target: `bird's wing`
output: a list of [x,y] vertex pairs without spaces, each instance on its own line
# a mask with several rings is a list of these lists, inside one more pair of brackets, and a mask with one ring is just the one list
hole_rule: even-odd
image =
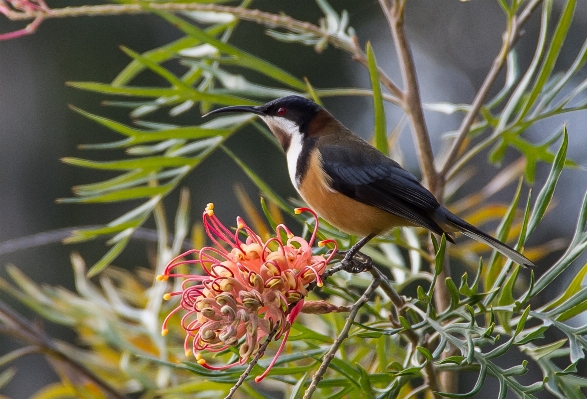
[[420,184],[416,177],[404,169],[396,162],[387,157],[361,139],[353,137],[353,147],[344,146],[335,141],[320,146],[319,150],[324,170],[328,177],[332,189],[360,202],[373,206],[405,219],[411,223],[429,229],[440,236],[444,231],[433,218],[440,205],[434,196]]

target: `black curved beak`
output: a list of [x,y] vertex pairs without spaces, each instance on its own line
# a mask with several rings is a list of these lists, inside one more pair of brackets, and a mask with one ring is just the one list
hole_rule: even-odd
[[260,107],[256,106],[228,106],[211,111],[201,117],[206,117],[213,114],[229,112],[246,112],[260,115],[264,114]]

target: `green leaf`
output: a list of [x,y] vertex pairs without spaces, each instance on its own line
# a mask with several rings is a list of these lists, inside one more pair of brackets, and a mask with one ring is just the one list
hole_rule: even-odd
[[407,330],[411,330],[412,327],[411,326],[408,320],[404,317],[400,315],[398,319],[403,328]]
[[179,127],[154,130],[144,130],[136,129],[110,119],[90,113],[75,107],[70,107],[75,111],[113,131],[128,137],[129,139],[112,143],[96,145],[86,145],[85,148],[120,148],[142,143],[163,141],[171,139],[183,139],[187,140],[194,139],[200,139],[218,136],[226,136],[234,132],[238,126],[227,129],[215,129],[196,126]]
[[268,207],[266,199],[262,196],[261,195],[260,200],[261,207],[266,218],[272,229],[275,229],[278,224],[274,219]]
[[356,364],[356,366],[360,373],[359,382],[360,387],[363,394],[367,396],[369,398],[375,398],[373,391],[373,387],[372,387],[369,374],[360,364]]
[[272,99],[295,94],[302,94],[297,91],[289,89],[283,89],[275,87],[256,84],[246,79],[241,75],[233,74],[212,65],[208,65],[208,62],[204,62],[185,60],[184,64],[193,66],[215,78],[225,88],[221,89],[208,90],[209,93],[228,94],[245,97],[264,98]]
[[[515,301],[514,294],[514,290],[520,268],[519,266],[516,266],[512,274],[510,274],[505,283],[501,289],[497,302],[499,306],[507,306],[513,304]],[[502,326],[507,333],[511,333],[511,328],[510,323],[512,315],[511,311],[497,311],[496,313],[499,319]]]
[[567,33],[572,21],[576,4],[576,0],[568,0],[565,4],[563,11],[552,38],[538,75],[535,81],[532,85],[532,89],[526,98],[524,106],[517,119],[522,119],[530,110],[544,87],[555,66],[557,60]]
[[163,67],[158,63],[153,61],[146,57],[144,57],[138,53],[133,51],[127,47],[121,46],[122,51],[135,60],[161,77],[169,82],[173,86],[178,88],[182,88],[186,90],[191,90],[192,88]]
[[219,40],[204,31],[176,16],[172,14],[155,10],[153,12],[157,14],[188,35],[217,48],[221,52],[233,56],[237,61],[238,66],[248,68],[263,74],[279,82],[304,92],[307,86],[301,81],[292,75],[273,65],[256,57]]
[[528,370],[527,369],[527,362],[525,359],[521,365],[514,366],[510,368],[502,370],[501,375],[505,377],[514,376],[524,375]]
[[436,247],[435,250],[436,250],[435,255],[435,274],[438,275],[442,272],[443,267],[446,248],[446,235],[442,234],[440,244],[437,249]]
[[89,269],[88,274],[88,279],[98,274],[106,268],[122,251],[127,245],[131,235],[129,230],[125,237],[119,241],[97,262]]
[[530,306],[528,305],[524,311],[518,323],[517,324],[516,329],[514,335],[514,337],[516,337],[522,332],[524,328],[530,312]]
[[498,306],[507,306],[515,303],[514,292],[515,286],[519,272],[520,268],[516,267],[513,272],[510,274],[505,283],[502,287],[498,300]]
[[386,120],[385,115],[384,104],[381,89],[378,69],[377,64],[371,43],[367,41],[366,51],[371,84],[373,92],[374,112],[374,139],[376,148],[386,155],[389,155],[389,150],[387,138]]
[[359,381],[361,377],[361,373],[357,370],[352,367],[346,362],[341,359],[334,357],[330,364],[330,368],[335,370],[347,379],[347,380],[358,388],[360,388]]
[[549,29],[548,29],[552,7],[552,0],[545,1],[542,9],[540,30],[539,37],[534,56],[529,67],[526,70],[526,72],[518,84],[516,88],[510,97],[503,110],[498,124],[495,129],[496,134],[500,134],[506,130],[506,125],[511,121],[513,113],[520,108],[526,93],[527,88],[531,83],[533,77],[540,63],[545,46]]
[[203,92],[192,88],[188,89],[182,88],[159,88],[128,86],[118,87],[107,84],[91,82],[68,82],[67,85],[80,89],[91,91],[103,94],[109,94],[134,97],[173,97],[180,101],[190,100],[206,102],[224,105],[259,105],[260,103],[243,98],[224,94],[215,94],[207,92]]
[[587,235],[584,231],[587,220],[587,192],[583,199],[583,201],[572,241],[568,248],[559,260],[552,266],[538,279],[530,292],[525,295],[530,298],[535,296],[552,283],[557,276],[565,270],[587,247]]
[[538,360],[544,357],[549,355],[563,346],[567,341],[567,339],[561,339],[561,340],[541,346],[525,346],[520,349],[527,354],[535,360]]
[[135,187],[119,190],[113,192],[90,196],[86,196],[79,198],[69,198],[60,200],[61,203],[100,203],[117,202],[131,200],[135,200],[148,197],[148,198],[160,195],[164,195],[177,184],[168,184],[164,185],[151,187]]
[[135,170],[125,173],[112,179],[106,180],[102,182],[78,186],[74,186],[72,190],[78,196],[96,196],[103,193],[115,191],[146,184],[153,181],[158,181],[162,183],[184,175],[187,173],[186,167],[164,170],[163,172],[158,172]]
[[[511,267],[500,267],[498,260],[502,257],[497,251],[494,251],[490,261],[490,266],[488,270],[484,284],[486,289],[490,293],[483,301],[484,306],[488,306],[492,302],[508,275]],[[520,198],[523,180],[520,180],[513,199],[496,232],[496,238],[504,243],[511,229]],[[507,264],[512,265],[511,261]]]
[[162,168],[172,168],[186,166],[193,166],[199,162],[199,159],[176,157],[166,157],[159,156],[154,157],[127,159],[115,161],[107,161],[103,162],[99,161],[93,161],[76,158],[67,157],[62,159],[63,162],[68,164],[92,169],[103,170],[114,170],[123,171],[136,169],[155,170]]
[[118,233],[129,228],[133,228],[137,226],[138,222],[135,220],[129,222],[113,225],[108,225],[104,227],[99,228],[85,229],[73,230],[70,237],[65,240],[66,243],[74,243],[86,241],[102,235],[107,235],[111,234]]
[[[176,56],[180,51],[197,45],[200,42],[192,37],[186,36],[163,46],[149,51],[143,54],[142,57],[152,62],[159,63],[170,59]],[[122,70],[112,82],[112,86],[124,86],[142,71],[145,69],[145,65],[137,60],[134,60]]]
[[587,273],[587,262],[577,273],[565,290],[561,295],[549,303],[544,307],[544,311],[548,311],[560,306],[570,299],[570,298],[581,290],[583,282]]
[[311,99],[316,103],[321,106],[323,106],[323,104],[318,95],[311,84],[308,78],[304,76],[304,82],[306,83],[307,91],[310,96]]
[[310,372],[306,372],[301,378],[299,378],[297,382],[292,389],[290,395],[289,394],[289,399],[296,399],[301,398],[304,392],[305,384],[310,374]]
[[466,358],[462,356],[457,355],[453,355],[441,360],[435,362],[435,364],[441,365],[442,364],[454,364],[458,365],[462,364],[465,359],[466,361]]
[[288,342],[291,341],[303,340],[304,341],[312,340],[326,343],[331,344],[334,340],[329,336],[325,335],[318,332],[313,329],[307,327],[300,323],[295,322],[292,327],[293,331],[300,333],[298,334],[291,334],[288,338]]
[[473,295],[473,293],[470,289],[467,283],[468,277],[468,275],[465,271],[461,277],[461,281],[459,287],[459,293],[462,295],[469,297]]
[[[587,60],[587,42],[586,40],[570,68],[558,79],[552,79],[553,81],[552,87],[547,90],[533,112],[534,115],[548,107],[551,103],[559,94],[562,90],[581,69]],[[561,100],[555,108],[560,110],[565,106],[581,92],[583,88],[579,85]]]
[[[289,363],[298,361],[302,360],[306,360],[310,358],[320,358],[326,353],[327,349],[323,348],[317,348],[308,350],[296,351],[292,353],[284,353],[280,355],[278,359],[275,363],[275,366],[279,366],[286,365]],[[267,368],[272,360],[271,358],[265,358],[258,362],[262,369]],[[231,370],[235,370],[237,378],[244,370],[244,366],[239,372],[236,367]],[[212,372],[213,374],[217,374],[217,372]],[[349,366],[351,370],[353,368]]]
[[416,348],[418,352],[422,354],[425,358],[426,359],[426,363],[432,361],[432,353],[427,349],[423,347],[419,346],[416,347]]
[[435,252],[435,266],[433,278],[429,289],[427,293],[427,297],[432,298],[434,288],[437,282],[438,277],[442,271],[444,261],[446,246],[446,236],[442,234],[440,244],[436,240],[436,238],[430,234]]
[[530,235],[538,225],[545,213],[547,208],[551,201],[554,193],[555,188],[565,163],[568,144],[568,135],[566,127],[565,125],[563,128],[563,139],[548,177],[536,200],[530,219],[528,226],[526,237]]
[[583,287],[576,293],[563,302],[558,306],[550,311],[544,312],[546,316],[555,318],[560,321],[566,320],[568,318],[581,313],[587,306],[587,287]]
[[544,338],[544,332],[550,327],[542,325],[532,329],[526,330],[520,333],[522,335],[516,337],[515,345],[523,345],[533,341],[538,340]]
[[458,289],[451,277],[447,277],[445,282],[449,292],[450,298],[450,304],[449,309],[453,310],[457,308],[460,302]]

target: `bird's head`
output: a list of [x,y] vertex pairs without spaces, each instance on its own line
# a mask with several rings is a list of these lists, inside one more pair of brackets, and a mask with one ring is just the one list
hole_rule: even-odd
[[311,123],[323,109],[316,103],[303,97],[295,95],[291,95],[274,100],[260,106],[230,106],[217,109],[208,113],[204,116],[220,113],[229,112],[247,112],[259,115],[267,125],[278,140],[286,152],[294,138],[303,139],[308,133]]

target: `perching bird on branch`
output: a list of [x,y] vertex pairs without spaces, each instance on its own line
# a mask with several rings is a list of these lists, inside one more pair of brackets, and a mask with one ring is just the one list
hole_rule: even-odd
[[261,106],[229,106],[212,111],[206,115],[228,112],[247,112],[257,114],[266,123],[285,151],[291,181],[303,199],[324,219],[344,232],[355,234],[363,237],[346,254],[342,263],[356,269],[363,264],[353,257],[372,238],[397,226],[419,226],[439,235],[445,234],[448,241],[454,242],[450,234],[458,231],[490,246],[520,265],[527,267],[534,266],[532,262],[512,248],[456,216],[440,204],[431,192],[421,185],[415,176],[348,129],[327,111],[313,101],[293,95],[274,100]]

